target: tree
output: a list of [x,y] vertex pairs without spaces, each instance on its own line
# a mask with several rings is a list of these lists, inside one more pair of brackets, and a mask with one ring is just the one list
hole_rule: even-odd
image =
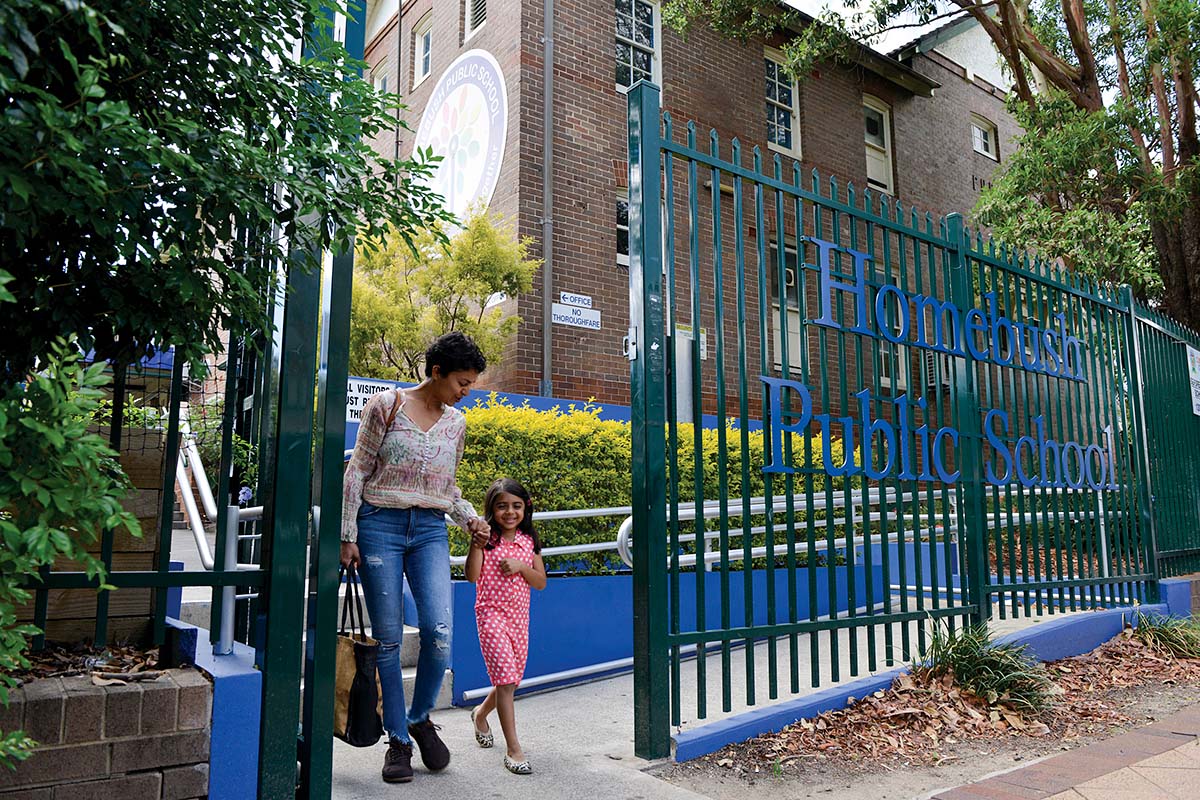
[[[994,189],[984,195],[978,211],[997,231],[1104,282],[1131,282],[1143,296],[1156,296],[1168,312],[1192,326],[1200,326],[1200,141],[1197,137],[1196,43],[1200,38],[1200,4],[1191,0],[852,0],[847,13],[822,12],[818,24],[804,26],[784,50],[794,75],[807,75],[816,61],[845,54],[850,42],[865,40],[895,27],[922,23],[955,14],[969,14],[990,37],[1013,80],[1012,105],[1027,132]],[[663,17],[680,31],[697,22],[738,38],[799,24],[804,18],[781,3],[749,0],[665,0]]]
[[11,273],[14,304],[6,309],[6,335],[0,342],[0,383],[20,380],[60,335],[72,335],[102,358],[131,363],[158,345],[171,344],[189,361],[218,348],[221,329],[269,329],[267,289],[280,262],[303,270],[317,267],[321,248],[348,248],[352,235],[379,236],[389,223],[401,239],[445,216],[439,198],[418,182],[429,170],[429,153],[401,162],[377,156],[368,143],[379,131],[396,126],[399,97],[379,93],[364,80],[350,79],[360,67],[332,37],[326,2],[319,0],[260,0],[250,7],[241,0],[8,0],[0,5],[0,86],[5,98],[0,144],[0,263]]
[[412,249],[390,232],[382,242],[360,253],[356,263],[351,321],[350,372],[359,376],[419,380],[423,375],[423,358],[426,348],[438,336],[455,329],[473,338],[490,362],[497,359],[519,323],[515,316],[504,317],[500,308],[488,304],[498,293],[512,298],[531,289],[533,275],[543,262],[529,257],[531,238],[518,239],[510,223],[497,224],[482,210],[475,210],[444,246],[439,240],[441,228],[434,228],[417,238]]
[[[429,152],[401,162],[376,156],[368,143],[377,132],[395,126],[400,100],[355,77],[360,67],[331,36],[330,4],[319,0],[139,0],[6,0],[0,4],[0,91],[4,96],[0,141],[0,311],[6,334],[0,338],[0,702],[5,701],[33,627],[17,624],[15,609],[30,597],[23,581],[58,558],[70,558],[103,582],[104,566],[84,550],[104,529],[137,529],[136,520],[120,508],[129,486],[106,442],[90,430],[108,382],[102,358],[121,368],[161,346],[175,345],[176,357],[198,362],[206,351],[220,349],[220,330],[270,330],[269,293],[281,263],[292,269],[316,269],[323,249],[346,249],[356,234],[368,239],[390,229],[398,241],[413,241],[416,231],[447,218],[439,198],[418,182],[429,173]],[[19,731],[0,731],[0,766],[27,755],[31,742]],[[95,349],[97,363],[85,367],[80,350]]]

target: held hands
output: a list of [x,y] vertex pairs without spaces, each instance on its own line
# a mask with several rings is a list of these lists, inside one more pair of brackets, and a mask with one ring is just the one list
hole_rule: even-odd
[[527,565],[517,558],[506,558],[499,561],[499,568],[502,574],[507,575],[522,575],[527,567]]
[[491,534],[491,527],[484,518],[476,517],[469,521],[467,526],[468,530],[471,535],[471,546],[481,549],[487,544]]

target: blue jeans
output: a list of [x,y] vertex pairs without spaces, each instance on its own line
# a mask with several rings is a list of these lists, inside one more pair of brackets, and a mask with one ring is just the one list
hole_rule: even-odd
[[[383,726],[390,738],[409,743],[408,725],[425,721],[436,701],[449,662],[452,621],[448,535],[443,512],[423,508],[389,509],[363,503],[358,516],[358,544],[362,560],[359,570],[374,638],[379,641],[378,670],[383,698]],[[420,650],[411,708],[406,711],[400,657],[403,628],[403,577],[407,575],[418,615]]]

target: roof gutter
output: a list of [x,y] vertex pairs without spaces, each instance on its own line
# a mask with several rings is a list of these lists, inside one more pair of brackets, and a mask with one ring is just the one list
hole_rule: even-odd
[[[939,88],[941,84],[925,76],[893,57],[881,53],[860,42],[855,42],[855,51],[849,61],[918,96],[932,97],[935,89]],[[817,19],[790,6],[803,25],[820,24]]]

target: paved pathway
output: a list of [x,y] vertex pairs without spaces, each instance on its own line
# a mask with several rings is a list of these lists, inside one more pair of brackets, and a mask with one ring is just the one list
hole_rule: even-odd
[[1194,800],[1200,796],[1200,705],[1195,705],[1151,725],[976,782],[932,795],[934,800],[1108,800]]

